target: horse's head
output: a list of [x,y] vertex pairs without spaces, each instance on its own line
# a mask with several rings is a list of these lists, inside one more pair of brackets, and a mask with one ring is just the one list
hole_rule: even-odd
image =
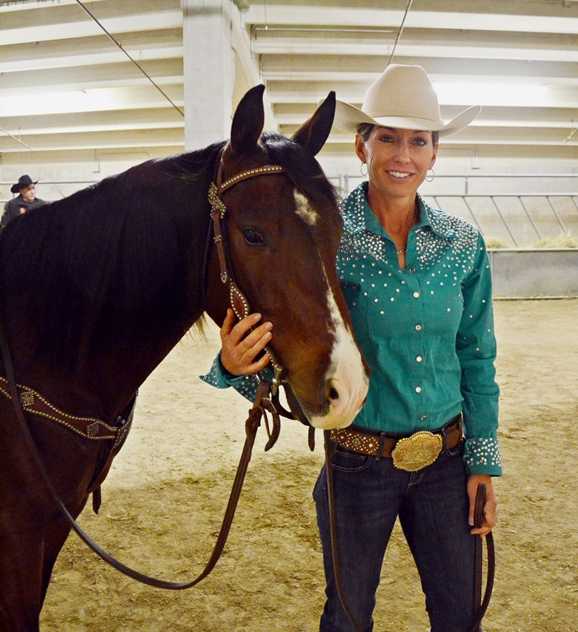
[[[237,285],[248,299],[252,311],[257,311],[274,324],[272,346],[276,357],[286,370],[289,384],[312,425],[320,428],[343,427],[351,423],[363,404],[368,389],[368,370],[352,334],[351,321],[336,273],[336,256],[342,229],[342,217],[335,192],[314,157],[324,144],[332,125],[336,99],[332,92],[309,120],[289,139],[273,133],[262,134],[264,119],[262,99],[264,87],[258,86],[247,93],[237,108],[233,121],[231,139],[222,155],[222,180],[227,182],[220,197],[226,206],[224,219],[227,255]],[[208,307],[209,314],[219,325],[224,318],[228,297],[222,290],[215,299],[215,285],[219,281],[212,281]],[[210,280],[218,277],[217,257],[212,253]],[[278,165],[282,170],[263,175],[259,169],[267,165]],[[258,175],[234,178],[258,169]]]

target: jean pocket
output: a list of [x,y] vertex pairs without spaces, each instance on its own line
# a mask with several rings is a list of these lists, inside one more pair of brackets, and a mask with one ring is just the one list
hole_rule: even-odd
[[358,472],[366,469],[369,465],[372,457],[343,450],[337,448],[332,457],[332,464],[334,469],[343,472]]

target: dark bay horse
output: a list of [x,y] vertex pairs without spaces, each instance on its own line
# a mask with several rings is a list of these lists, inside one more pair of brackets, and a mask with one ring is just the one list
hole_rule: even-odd
[[[53,486],[74,518],[79,515],[96,483],[102,481],[110,464],[112,440],[88,438],[66,426],[66,420],[80,419],[98,420],[112,428],[122,418],[140,385],[205,311],[220,325],[230,304],[227,287],[221,281],[217,253],[208,238],[211,219],[207,193],[220,164],[224,180],[269,164],[283,167],[276,173],[242,179],[225,193],[228,253],[237,283],[255,310],[274,323],[274,353],[284,367],[299,404],[313,425],[326,428],[349,425],[362,404],[367,390],[367,370],[352,336],[349,317],[334,266],[342,222],[334,191],[314,157],[326,140],[333,120],[334,97],[328,98],[290,140],[273,133],[263,133],[262,85],[247,92],[234,115],[230,141],[168,158],[149,161],[52,204],[12,220],[0,238],[0,311],[18,385],[32,389],[26,396],[46,403],[48,414],[27,411],[26,421]],[[39,630],[39,616],[53,567],[70,529],[51,496],[24,442],[4,380],[0,375],[0,627],[1,631],[32,632]],[[60,424],[51,417],[50,411],[60,411]]]

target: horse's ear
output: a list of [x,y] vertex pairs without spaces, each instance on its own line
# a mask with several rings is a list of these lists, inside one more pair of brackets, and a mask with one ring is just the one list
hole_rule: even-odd
[[314,155],[318,153],[325,143],[330,132],[333,122],[335,113],[336,101],[335,92],[331,91],[328,96],[321,104],[311,118],[302,125],[292,136],[292,140],[306,148]]
[[265,89],[265,85],[259,85],[250,89],[241,100],[237,108],[233,118],[230,143],[233,154],[241,154],[251,151],[256,147],[264,126],[264,118],[263,95]]

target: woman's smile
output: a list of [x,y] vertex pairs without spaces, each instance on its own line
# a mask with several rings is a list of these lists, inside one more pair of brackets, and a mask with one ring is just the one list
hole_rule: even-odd
[[404,179],[409,177],[414,174],[407,172],[402,172],[391,170],[386,170],[386,174],[387,173],[394,178],[400,179]]

